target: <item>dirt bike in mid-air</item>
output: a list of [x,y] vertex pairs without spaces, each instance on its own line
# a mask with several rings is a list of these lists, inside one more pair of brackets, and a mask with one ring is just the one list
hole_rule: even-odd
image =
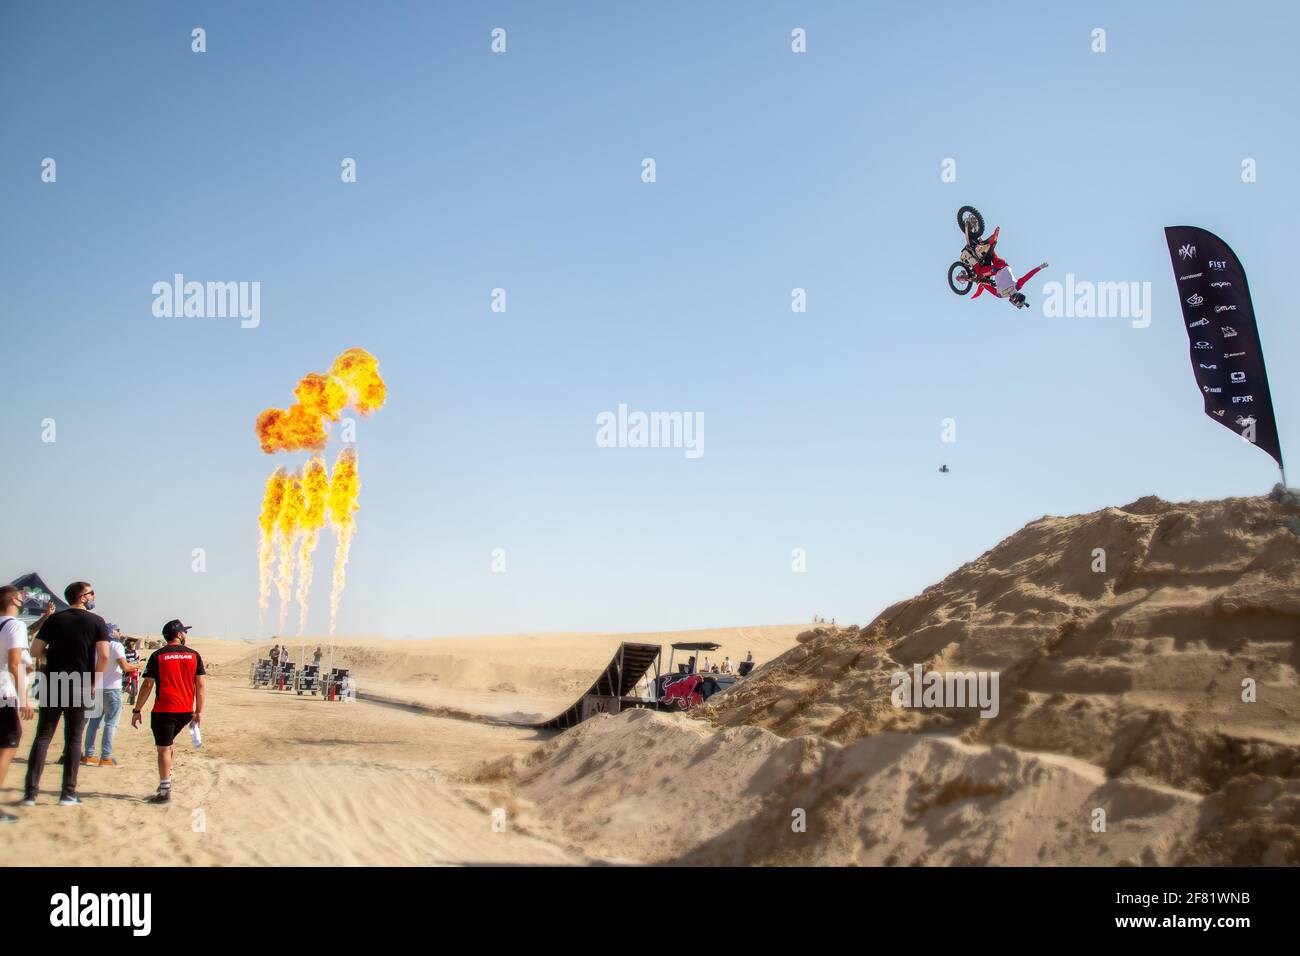
[[965,246],[958,260],[951,264],[948,271],[948,283],[953,293],[963,296],[978,286],[975,298],[987,291],[997,297],[1006,299],[1019,309],[1027,307],[1028,301],[1020,290],[1036,273],[1048,265],[1044,262],[1018,279],[1004,260],[997,255],[996,249],[1000,228],[984,239],[985,222],[979,211],[971,206],[963,206],[958,210],[957,223],[965,238]]

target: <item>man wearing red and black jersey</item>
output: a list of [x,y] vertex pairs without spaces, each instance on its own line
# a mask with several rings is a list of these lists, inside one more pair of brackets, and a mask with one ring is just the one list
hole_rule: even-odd
[[147,662],[137,701],[132,714],[132,727],[139,727],[142,721],[142,711],[156,684],[158,691],[157,700],[151,714],[151,727],[157,749],[160,781],[158,790],[147,802],[165,804],[170,800],[172,786],[171,782],[172,748],[175,736],[192,722],[199,726],[205,697],[205,670],[200,654],[184,645],[185,634],[190,628],[177,619],[165,624],[162,632],[167,644],[153,653]]

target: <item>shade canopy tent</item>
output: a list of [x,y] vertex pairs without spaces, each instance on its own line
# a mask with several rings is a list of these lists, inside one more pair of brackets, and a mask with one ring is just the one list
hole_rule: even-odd
[[[694,652],[704,651],[711,652],[719,650],[722,645],[714,642],[678,642],[670,645],[672,650],[668,668],[668,673],[692,674],[696,672],[697,666],[697,656]],[[678,671],[673,671],[675,652],[680,651],[691,653],[687,663],[682,665],[678,665]]]
[[20,620],[27,622],[37,619],[43,614],[47,605],[53,603],[56,611],[66,610],[68,606],[41,578],[38,573],[33,571],[19,577],[8,583],[21,591],[23,600],[23,605],[18,616]]

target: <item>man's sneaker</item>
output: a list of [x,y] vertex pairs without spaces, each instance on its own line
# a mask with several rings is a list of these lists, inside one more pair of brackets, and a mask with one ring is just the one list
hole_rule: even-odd
[[11,823],[19,821],[19,817],[0,810],[0,823]]
[[98,762],[98,766],[117,767],[121,767],[120,763],[113,758],[101,758]]
[[18,805],[24,807],[34,807],[36,804],[36,797],[24,797],[19,803]]
[[59,801],[59,806],[77,806],[81,805],[80,799],[76,796],[63,796]]
[[101,764],[101,761],[97,758],[89,756],[83,756],[80,761],[82,766],[97,766]]
[[146,802],[153,804],[162,804],[169,803],[171,794],[170,788],[167,790],[160,790],[153,795],[146,799]]

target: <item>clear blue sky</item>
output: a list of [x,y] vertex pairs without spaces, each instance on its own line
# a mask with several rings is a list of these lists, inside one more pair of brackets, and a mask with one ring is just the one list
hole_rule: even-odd
[[[1300,217],[1295,4],[659,4],[5,3],[0,8],[0,314],[5,333],[2,578],[37,568],[56,588],[76,577],[94,581],[106,616],[139,633],[180,615],[200,632],[251,638],[256,632],[256,515],[266,474],[303,456],[263,456],[251,431],[258,410],[286,403],[296,379],[358,344],[379,356],[390,403],[357,430],[364,488],[339,632],[400,636],[535,630],[635,630],[804,621],[816,613],[859,622],[932,583],[1039,515],[1089,511],[1154,493],[1173,500],[1265,493],[1278,476],[1271,460],[1204,416],[1192,378],[1162,226],[1190,222],[1220,233],[1249,271],[1285,450],[1300,456],[1300,383],[1294,258]],[[1033,310],[954,297],[944,276],[960,245],[954,211],[974,202],[1003,230],[1002,252],[1020,271],[1045,258],[1053,266],[1029,286]],[[180,271],[190,279],[261,281],[261,324],[153,317],[151,285]],[[595,447],[595,416],[618,407],[703,412],[705,455]],[[1151,281],[1154,322],[1042,317],[1042,283],[1069,273],[1091,281]],[[310,632],[325,630],[329,537],[320,550]],[[507,29],[508,54],[488,52],[493,27]],[[791,28],[808,30],[808,54],[790,52]],[[342,158],[357,159],[359,183],[339,182]],[[807,288],[808,313],[790,312],[791,288]],[[942,418],[957,419],[958,443],[940,444]],[[492,288],[507,288],[509,312],[489,311]],[[491,574],[491,550],[506,548],[508,573]],[[1241,183],[1242,158],[1258,161],[1258,183]],[[193,27],[206,28],[208,53],[190,52]],[[192,548],[206,548],[208,572],[191,573]],[[40,182],[43,158],[57,160],[58,183]],[[1107,53],[1091,52],[1092,28],[1107,29]],[[642,158],[657,160],[658,182],[640,181]],[[793,548],[807,549],[807,573],[791,573]],[[41,442],[42,419],[57,420],[57,443]],[[945,157],[957,160],[958,182],[940,182]]]

